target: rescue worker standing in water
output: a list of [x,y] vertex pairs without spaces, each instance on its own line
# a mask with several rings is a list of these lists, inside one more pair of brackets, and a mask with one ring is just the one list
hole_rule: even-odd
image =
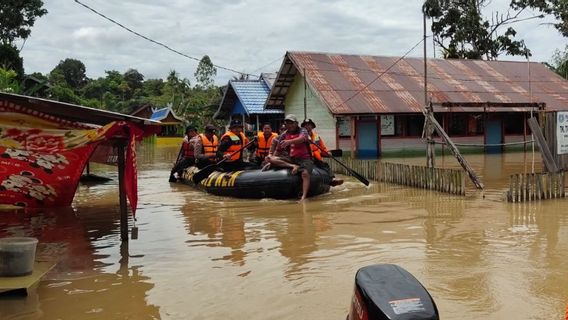
[[305,119],[300,126],[307,129],[310,140],[310,144],[312,155],[314,160],[314,164],[318,167],[327,171],[332,178],[330,185],[335,186],[343,184],[344,180],[335,178],[328,164],[323,161],[323,157],[329,157],[329,152],[322,138],[313,130],[317,125],[310,119]]

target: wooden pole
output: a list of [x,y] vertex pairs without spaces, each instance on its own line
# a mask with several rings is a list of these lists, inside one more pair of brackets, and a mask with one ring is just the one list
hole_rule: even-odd
[[304,74],[304,106],[303,104],[304,110],[304,119],[307,119],[307,75],[305,67],[303,70]]
[[120,218],[121,241],[126,242],[128,241],[128,215],[126,198],[125,185],[124,175],[125,171],[125,151],[126,141],[120,139],[117,144],[118,152],[118,165],[119,187]]
[[350,138],[351,142],[351,159],[355,159],[355,127],[356,123],[354,115],[350,117],[351,127],[351,134]]

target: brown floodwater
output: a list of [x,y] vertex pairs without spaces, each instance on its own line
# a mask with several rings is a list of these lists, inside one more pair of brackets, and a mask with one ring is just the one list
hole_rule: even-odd
[[[138,239],[121,246],[119,231],[118,202],[116,182],[89,186],[80,186],[72,208],[40,211],[35,213],[0,211],[0,236],[33,236],[39,239],[37,260],[58,261],[55,267],[26,297],[0,296],[0,319],[345,319],[349,306],[355,272],[362,266],[379,263],[395,263],[405,268],[421,281],[436,301],[442,319],[562,319],[568,296],[568,199],[543,201],[525,204],[503,202],[509,174],[531,171],[532,155],[522,153],[466,156],[486,186],[485,192],[477,192],[469,182],[467,196],[462,197],[374,182],[367,188],[354,179],[346,177],[347,182],[330,193],[299,204],[294,201],[260,200],[243,200],[211,196],[187,186],[167,183],[169,170],[178,150],[174,147],[146,148],[139,151],[139,208],[137,214]],[[437,165],[447,167],[458,167],[453,157],[437,157]],[[102,166],[94,169],[98,174],[116,177],[115,169]],[[423,158],[397,158],[386,161],[423,164]],[[541,170],[540,159],[536,158],[536,172]]]

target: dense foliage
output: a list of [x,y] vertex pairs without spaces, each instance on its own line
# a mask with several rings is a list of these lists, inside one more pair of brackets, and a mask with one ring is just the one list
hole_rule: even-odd
[[[508,7],[503,8],[503,12],[487,12],[492,0],[425,0],[423,7],[424,14],[433,20],[431,28],[435,42],[441,49],[442,53],[445,58],[496,60],[500,55],[530,56],[530,51],[522,40],[515,39],[517,33],[513,26],[522,21],[533,19],[540,19],[546,16],[552,17],[557,21],[554,25],[564,36],[568,36],[568,0],[511,0]],[[542,14],[530,16],[522,15],[532,10]]]
[[19,39],[27,39],[31,33],[31,27],[34,25],[36,18],[40,17],[46,14],[47,10],[43,8],[43,1],[39,0],[27,0],[23,1],[13,0],[2,0],[0,3],[0,42],[3,44],[13,44],[14,40]]
[[522,40],[515,40],[516,31],[510,24],[518,18],[520,10],[513,14],[507,13],[507,15],[491,14],[492,20],[485,18],[482,12],[491,0],[425,0],[423,8],[426,17],[432,18],[432,24],[431,29],[433,33],[435,42],[442,50],[444,58],[475,59],[495,60],[500,54],[528,56],[530,52]]

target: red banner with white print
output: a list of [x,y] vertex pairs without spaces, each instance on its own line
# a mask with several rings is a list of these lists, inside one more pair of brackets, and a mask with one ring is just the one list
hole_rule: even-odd
[[0,204],[7,204],[32,208],[43,207],[69,206],[73,199],[83,170],[93,151],[99,143],[117,137],[128,140],[126,151],[125,178],[127,196],[134,214],[137,202],[136,140],[142,137],[143,132],[133,124],[124,121],[114,122],[102,127],[87,129],[78,125],[72,128],[67,125],[63,127],[52,121],[24,114],[0,110],[0,160]]

